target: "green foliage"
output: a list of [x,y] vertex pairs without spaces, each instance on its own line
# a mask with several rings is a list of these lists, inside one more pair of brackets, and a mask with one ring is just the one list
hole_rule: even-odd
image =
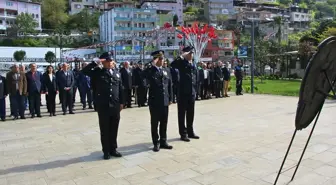
[[199,9],[194,7],[189,6],[189,7],[186,8],[185,12],[189,12],[198,13]]
[[15,27],[16,27],[18,32],[21,32],[25,34],[31,34],[35,32],[36,32],[35,29],[38,25],[38,24],[34,18],[33,18],[31,14],[27,13],[22,13],[17,16],[16,21]]
[[178,20],[178,16],[175,14],[173,17],[173,26],[176,27],[177,25]]
[[52,64],[52,63],[56,62],[56,56],[52,51],[48,51],[45,55],[45,59],[48,63]]
[[43,0],[42,7],[42,15],[43,27],[46,28],[50,29],[54,29],[58,28],[67,23],[68,18],[67,11],[67,1],[61,0],[56,0],[58,1],[52,0]]
[[99,19],[100,13],[99,11],[95,11],[91,13],[89,11],[86,7],[85,9],[84,9],[80,12],[76,14],[72,15],[70,15],[68,20],[66,26],[68,30],[76,30],[82,32],[88,32],[99,28]]
[[18,62],[22,61],[25,57],[26,56],[26,52],[22,50],[18,50],[20,51],[15,51],[13,55],[13,58]]
[[[299,94],[300,87],[301,81],[299,80],[270,80],[266,79],[261,82],[259,81],[255,81],[255,87],[256,87],[254,92],[258,94],[270,94],[274,95],[293,96],[298,96]],[[251,87],[246,84],[250,84],[250,80],[244,80],[243,83],[244,91],[245,93],[249,93],[251,89]],[[235,91],[236,87],[235,85],[235,81],[231,80],[232,91]]]

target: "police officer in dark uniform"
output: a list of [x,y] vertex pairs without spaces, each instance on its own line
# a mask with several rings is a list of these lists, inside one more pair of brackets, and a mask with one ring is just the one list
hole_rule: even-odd
[[[176,59],[176,60],[171,63],[171,66],[179,71],[179,83],[177,99],[178,109],[178,119],[179,131],[182,141],[190,142],[190,139],[188,138],[197,139],[200,137],[195,134],[193,126],[194,118],[194,112],[195,102],[197,90],[197,69],[193,62],[193,52],[194,48],[189,46],[183,49],[183,54]],[[185,119],[187,123],[185,127],[185,125]]]
[[[151,119],[151,132],[153,144],[154,146],[152,151],[157,152],[161,149],[172,149],[173,147],[167,143],[167,126],[168,118],[169,106],[172,102],[172,82],[169,73],[168,69],[163,67],[164,57],[164,51],[159,50],[154,52],[151,54],[153,57],[152,66],[146,70],[146,75],[148,80],[149,86],[149,97],[148,101]],[[159,127],[159,135],[158,132],[158,125]]]
[[143,66],[141,61],[139,61],[137,66],[134,70],[133,68],[133,78],[132,80],[134,84],[136,87],[136,91],[138,107],[141,107],[145,106],[146,101],[147,91],[146,77],[144,73]]
[[242,92],[242,87],[243,75],[242,68],[242,64],[239,60],[237,67],[236,65],[234,73],[235,74],[236,80],[236,95],[243,95]]
[[81,70],[86,75],[90,77],[95,77],[96,81],[96,99],[95,99],[97,108],[101,137],[102,148],[104,155],[104,159],[110,159],[111,156],[118,157],[122,156],[117,150],[117,137],[120,118],[120,112],[123,108],[123,104],[124,100],[123,93],[121,77],[119,72],[115,68],[115,62],[108,55],[108,53],[104,53],[100,58],[103,65],[103,67],[99,69],[97,62],[93,62]]

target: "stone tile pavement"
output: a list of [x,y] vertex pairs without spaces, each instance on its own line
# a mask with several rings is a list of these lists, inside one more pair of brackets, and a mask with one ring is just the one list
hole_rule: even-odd
[[[161,150],[158,154],[151,151],[150,125],[148,108],[135,108],[123,110],[119,133],[119,151],[124,154],[123,158],[106,161],[101,160],[102,155],[99,137],[99,132],[96,113],[88,111],[81,113],[78,106],[77,114],[64,116],[60,115],[52,118],[47,117],[15,121],[0,122],[0,185],[7,185],[179,185],[269,185],[273,183],[294,129],[294,120],[297,98],[291,97],[256,95],[245,95],[240,97],[234,96],[224,99],[216,99],[198,102],[196,106],[195,127],[197,133],[201,136],[201,140],[193,140],[189,143],[180,142],[177,127],[177,112],[176,105],[171,105],[170,110],[168,136],[174,149],[170,151]],[[334,116],[336,109],[336,102],[327,102],[321,114],[320,120],[295,179],[290,185],[336,185],[336,120]],[[285,166],[286,172],[281,176],[278,184],[288,184],[292,173],[294,169],[291,169],[298,159],[310,130],[306,129],[298,133],[288,160]]]

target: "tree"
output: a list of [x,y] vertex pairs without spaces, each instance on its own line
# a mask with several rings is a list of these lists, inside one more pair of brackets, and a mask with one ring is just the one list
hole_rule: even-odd
[[80,12],[76,14],[72,15],[70,15],[66,26],[68,30],[77,30],[81,32],[88,32],[99,28],[99,20],[100,12],[98,11],[93,11],[91,14],[87,8],[85,8]]
[[177,25],[178,20],[178,16],[175,14],[173,17],[173,26],[176,27]]
[[320,41],[322,41],[327,38],[331,36],[336,36],[336,27],[329,27],[327,30],[322,33],[319,37]]
[[55,54],[51,51],[48,51],[45,55],[45,59],[49,64],[50,62],[50,65],[55,62],[56,62],[56,58]]
[[66,12],[67,10],[67,5],[66,1],[58,0],[57,1],[53,0],[43,0],[42,7],[42,16],[43,14],[42,20],[45,28],[54,29],[58,28],[66,23],[68,19],[68,16]]
[[22,50],[18,50],[20,51],[15,51],[13,55],[13,57],[17,62],[21,62],[22,65],[22,62],[24,59],[26,55],[26,52]]
[[220,14],[216,16],[217,20],[217,24],[220,25],[224,25],[224,21],[225,23],[228,19],[228,16],[226,15]]
[[31,14],[27,13],[22,13],[18,15],[16,19],[16,24],[14,26],[17,32],[21,32],[25,35],[27,34],[31,34],[35,32],[37,30],[35,30],[38,25],[37,21],[33,18]]

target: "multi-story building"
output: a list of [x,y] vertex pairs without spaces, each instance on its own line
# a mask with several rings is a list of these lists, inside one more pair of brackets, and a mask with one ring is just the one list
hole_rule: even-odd
[[100,37],[101,41],[105,42],[120,41],[115,45],[106,46],[104,49],[107,51],[112,51],[115,55],[115,57],[118,62],[127,61],[137,61],[145,57],[146,61],[150,59],[150,54],[157,45],[156,41],[153,39],[146,39],[153,34],[154,30],[156,27],[156,17],[157,17],[155,9],[147,9],[125,8],[115,8],[108,11],[101,15],[99,19],[100,31]]
[[216,24],[218,21],[218,15],[227,15],[229,19],[230,18],[235,14],[234,3],[233,5],[233,0],[209,0],[205,3],[204,8],[204,14],[205,18],[209,21],[209,24]]
[[104,2],[101,0],[69,0],[70,12],[68,13],[72,14],[76,14],[80,12],[85,8],[92,9],[99,6],[100,2]]
[[7,28],[14,24],[17,16],[18,15],[22,13],[26,13],[31,14],[38,24],[37,28],[35,29],[40,30],[41,30],[41,6],[39,3],[35,3],[18,0],[1,0],[0,3],[0,34],[5,34]]
[[290,24],[289,26],[297,30],[300,30],[305,29],[309,27],[309,24],[312,20],[312,16],[308,9],[302,8],[296,5],[291,5],[293,6],[289,7],[290,20]]
[[183,1],[181,0],[140,0],[141,7],[143,8],[156,9],[158,17],[157,21],[157,25],[162,26],[163,26],[164,23],[169,22],[173,23],[173,19],[174,15],[177,15],[178,19],[177,24],[182,25],[183,25]]
[[98,8],[101,10],[110,10],[114,8],[135,8],[135,6],[134,2],[126,2],[128,1],[122,2],[107,2],[109,1],[100,3],[99,4]]
[[211,58],[213,62],[218,60],[225,61],[230,61],[234,56],[234,32],[230,30],[216,30],[215,32],[217,36],[217,38],[211,40],[213,41],[209,42],[202,56],[202,58]]

